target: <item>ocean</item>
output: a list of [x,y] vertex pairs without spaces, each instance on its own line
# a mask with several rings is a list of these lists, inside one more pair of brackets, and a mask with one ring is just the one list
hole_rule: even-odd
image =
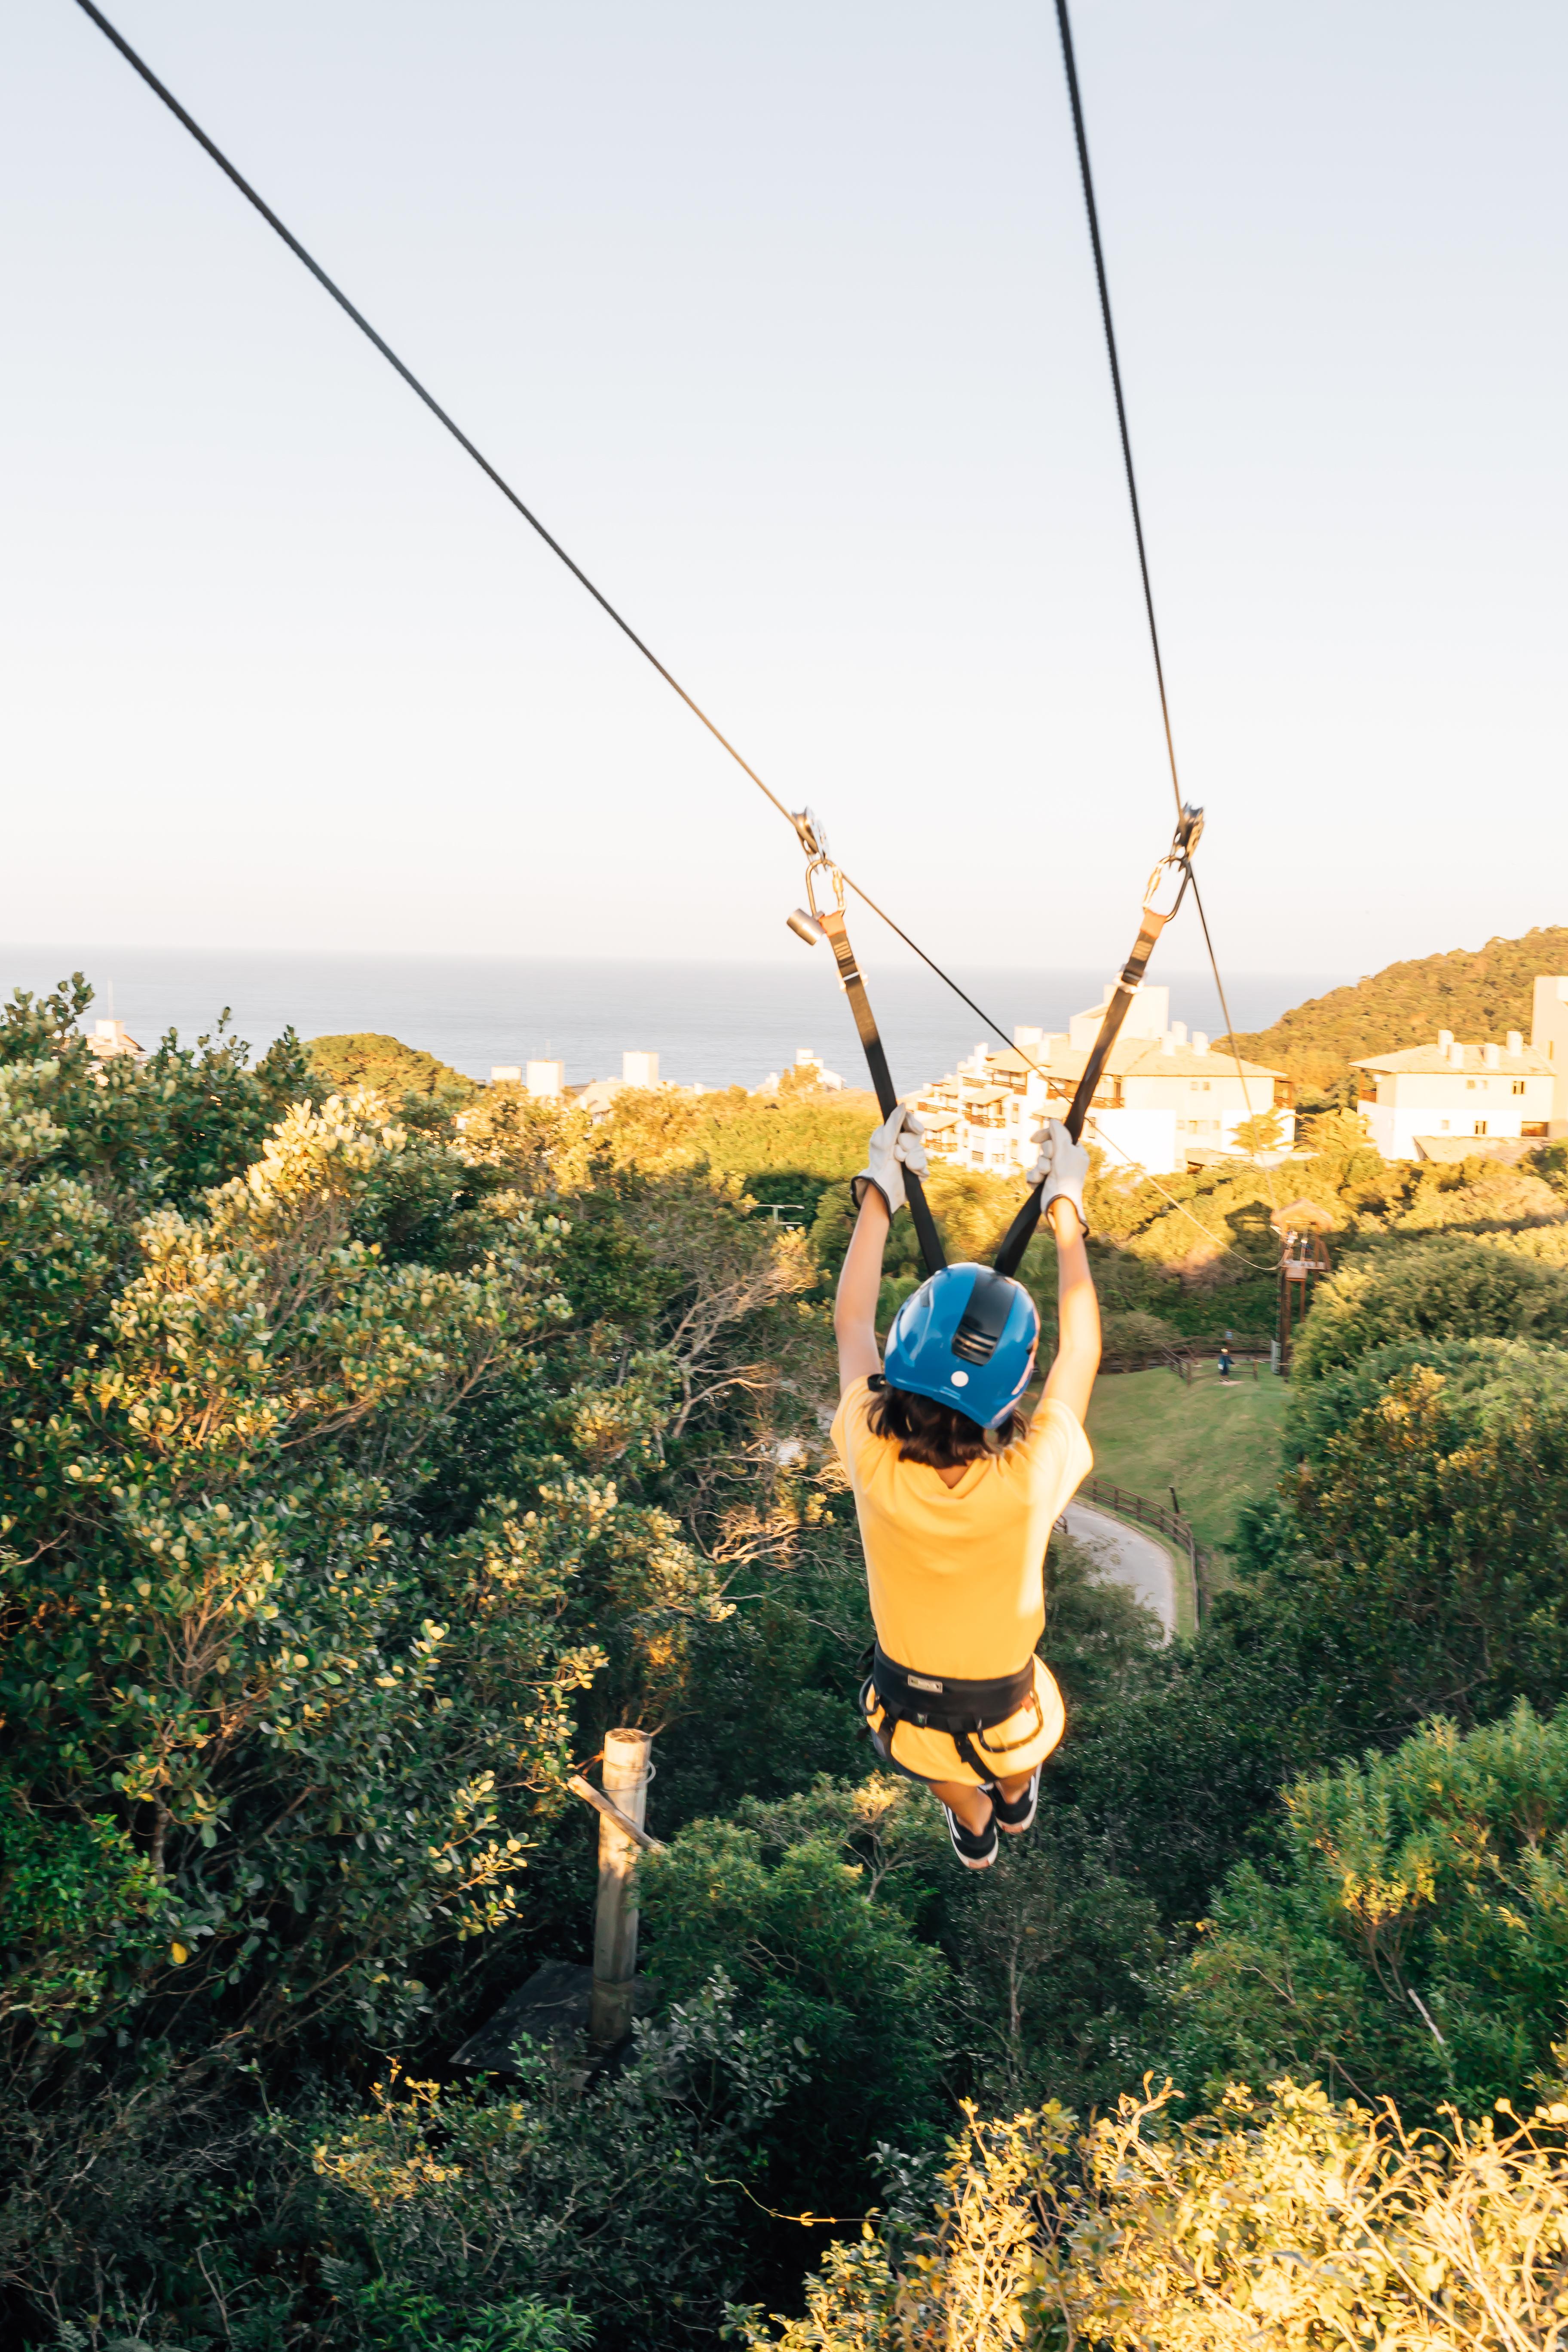
[[[0,947],[0,992],[46,990],[79,969],[95,986],[91,1017],[114,1013],[144,1046],[173,1027],[186,1044],[211,1029],[226,1004],[236,1030],[258,1053],[289,1024],[302,1038],[363,1030],[390,1034],[478,1077],[542,1055],[563,1060],[568,1084],[619,1075],[624,1049],[658,1052],[662,1077],[684,1084],[757,1086],[809,1046],[851,1086],[866,1083],[857,1036],[826,947],[801,948],[795,961],[763,964],[542,960],[508,957],[195,950],[47,944]],[[925,969],[907,959],[882,966],[867,961],[868,984],[898,1087],[906,1091],[946,1072],[983,1037],[983,1024]],[[1070,1013],[1100,1002],[1106,971],[957,968],[953,977],[1010,1034],[1016,1023],[1063,1029]],[[1243,1032],[1266,1026],[1290,1006],[1342,982],[1344,973],[1226,975],[1232,1016]],[[1171,1017],[1216,1034],[1224,1024],[1208,974],[1154,972],[1171,990]]]

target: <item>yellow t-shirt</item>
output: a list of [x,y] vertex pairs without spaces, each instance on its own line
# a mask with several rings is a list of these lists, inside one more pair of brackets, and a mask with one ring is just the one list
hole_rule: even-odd
[[872,1393],[863,1379],[845,1391],[831,1433],[854,1491],[878,1638],[885,1655],[906,1669],[974,1681],[1015,1673],[1033,1652],[1045,1625],[1043,1565],[1051,1528],[1093,1463],[1082,1425],[1065,1404],[1049,1401],[1036,1412],[1026,1438],[1004,1454],[973,1463],[951,1488],[933,1467],[900,1459],[897,1441],[873,1436],[866,1424]]
[[[1082,1425],[1068,1407],[1053,1400],[1036,1412],[1026,1438],[1002,1455],[983,1457],[951,1488],[931,1466],[900,1459],[897,1441],[874,1436],[866,1424],[872,1391],[863,1379],[845,1391],[831,1433],[854,1491],[878,1640],[887,1657],[910,1671],[961,1680],[983,1680],[1014,1674],[1031,1655],[1045,1625],[1043,1563],[1052,1526],[1093,1464]],[[967,1782],[1028,1772],[1058,1746],[1065,1725],[1060,1696],[1047,1668],[1035,1661],[1036,1703],[975,1742],[987,1770],[977,1774],[949,1735],[900,1720],[891,1735],[894,1759],[919,1778]],[[883,1715],[873,1696],[868,1720],[879,1730]]]

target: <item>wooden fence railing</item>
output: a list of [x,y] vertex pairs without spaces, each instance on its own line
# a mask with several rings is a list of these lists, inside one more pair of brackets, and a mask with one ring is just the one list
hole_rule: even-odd
[[1189,1521],[1178,1512],[1106,1479],[1091,1475],[1078,1490],[1078,1499],[1092,1505],[1097,1504],[1112,1514],[1150,1528],[1168,1538],[1190,1560],[1195,1615],[1200,1625],[1207,1614],[1210,1598],[1210,1556],[1198,1542]]
[[[1197,1365],[1219,1355],[1221,1338],[1194,1337],[1141,1349],[1107,1349],[1102,1355],[1100,1370],[1110,1374],[1161,1368],[1170,1369],[1190,1385]],[[1263,1367],[1270,1363],[1272,1341],[1268,1336],[1242,1333],[1225,1342],[1237,1373],[1258,1379]]]

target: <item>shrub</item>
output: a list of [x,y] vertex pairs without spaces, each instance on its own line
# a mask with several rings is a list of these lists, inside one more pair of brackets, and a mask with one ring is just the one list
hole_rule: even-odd
[[1463,1421],[1478,1432],[1493,1428],[1522,1408],[1568,1410],[1568,1355],[1554,1346],[1504,1337],[1390,1340],[1309,1382],[1292,1382],[1287,1429],[1287,1450],[1315,1463],[1324,1458],[1331,1439],[1344,1434],[1360,1415],[1376,1407],[1401,1377],[1423,1367],[1442,1376],[1446,1402],[1457,1427]]
[[1373,1260],[1343,1266],[1323,1282],[1294,1349],[1292,1379],[1310,1383],[1389,1344],[1496,1337],[1560,1342],[1568,1332],[1568,1271],[1483,1242],[1454,1236],[1388,1248]]
[[1175,1326],[1156,1314],[1137,1308],[1107,1311],[1102,1318],[1103,1349],[1107,1358],[1162,1353],[1170,1349],[1182,1338]]
[[1300,1668],[1328,1695],[1346,1732],[1381,1738],[1439,1712],[1470,1724],[1507,1709],[1520,1696],[1550,1708],[1568,1677],[1568,1412],[1556,1397],[1542,1404],[1516,1395],[1495,1412],[1479,1412],[1438,1374],[1419,1368],[1400,1379],[1298,1471],[1292,1496],[1305,1557],[1295,1586],[1304,1637]]
[[[768,2026],[737,2022],[733,1990],[718,1976],[656,2025],[639,2026],[629,2062],[584,2090],[581,2062],[523,2045],[516,2085],[457,2089],[390,2074],[366,2113],[321,2120],[310,2156],[317,2190],[310,2238],[335,2250],[329,2275],[337,2306],[321,2323],[326,2342],[398,2343],[385,2324],[401,2314],[443,2314],[454,2333],[475,2332],[487,2313],[570,2307],[590,2324],[599,2351],[656,2340],[710,2340],[725,2298],[737,2292],[755,2235],[758,2207],[746,2199],[745,2183],[766,2184],[754,2145],[803,2070],[796,2053]],[[540,2342],[540,2352],[581,2339],[582,2327]],[[497,2352],[511,2352],[513,2338],[496,2335]]]
[[940,1953],[917,1937],[913,1926],[944,1868],[946,1836],[934,1805],[909,1783],[878,1776],[859,1786],[819,1780],[808,1793],[770,1804],[743,1800],[731,1818],[690,1823],[662,1855],[647,1857],[637,1870],[654,1975],[679,1998],[720,1970],[736,1986],[740,2015],[767,2025],[809,2068],[764,2136],[781,2202],[837,2211],[866,2198],[865,2165],[876,2142],[894,2135],[935,2140],[942,2113],[941,2071],[951,2043],[952,1979]]
[[1227,2077],[1260,2080],[1281,2071],[1324,2077],[1334,2090],[1433,2114],[1448,2098],[1473,2113],[1549,2079],[1555,2044],[1568,2029],[1568,1708],[1543,1721],[1521,1704],[1510,1717],[1461,1737],[1451,1724],[1432,1724],[1391,1751],[1289,1789],[1279,1864],[1271,1871],[1243,1863],[1222,1887],[1177,1992],[1177,2072],[1214,2097]]
[[1217,2113],[1173,2126],[1165,2112],[1169,2095],[1121,2099],[1118,2114],[1079,2134],[1060,2108],[983,2124],[970,2109],[926,2225],[910,2236],[886,2225],[833,2247],[808,2287],[805,2316],[767,2325],[755,2308],[734,2315],[750,2352],[1011,2352],[1018,2345],[1050,2352],[1093,2345],[1103,2352],[1321,2352],[1355,2344],[1397,2352],[1519,2352],[1562,2344],[1568,2262],[1568,2105],[1424,2132],[1282,2079],[1261,2099],[1238,2086]]
[[319,1036],[307,1042],[305,1048],[312,1073],[326,1091],[343,1094],[358,1087],[371,1087],[395,1102],[405,1095],[428,1097],[449,1106],[463,1104],[479,1091],[478,1083],[426,1051],[406,1045],[394,1036],[375,1032]]

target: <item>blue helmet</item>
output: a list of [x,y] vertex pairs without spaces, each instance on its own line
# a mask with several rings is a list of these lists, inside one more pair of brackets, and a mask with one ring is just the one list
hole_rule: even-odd
[[984,1428],[995,1428],[1014,1408],[1027,1384],[1041,1319],[1031,1297],[1019,1283],[984,1265],[966,1263],[946,1267],[926,1280],[899,1308],[889,1336],[884,1375],[889,1386],[952,1407]]

